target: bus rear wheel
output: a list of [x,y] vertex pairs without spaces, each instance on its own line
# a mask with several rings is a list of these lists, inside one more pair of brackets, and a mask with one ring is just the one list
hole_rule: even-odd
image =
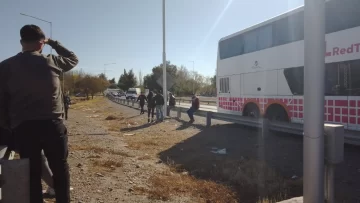
[[250,103],[246,105],[243,112],[243,116],[251,117],[256,118],[260,118],[260,111],[256,104],[252,103]]
[[270,106],[269,106],[266,112],[265,117],[271,121],[276,121],[289,122],[289,119],[288,114],[284,108],[284,107],[278,104],[274,104]]

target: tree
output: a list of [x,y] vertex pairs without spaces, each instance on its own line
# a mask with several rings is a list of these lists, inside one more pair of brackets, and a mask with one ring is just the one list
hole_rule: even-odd
[[109,83],[112,84],[116,84],[115,78],[111,78],[113,79],[109,80]]
[[129,89],[130,88],[135,87],[137,83],[137,80],[134,74],[132,68],[128,73],[125,68],[124,71],[124,72],[120,77],[118,83],[118,87],[121,89],[125,91]]
[[103,79],[105,78],[99,76],[85,75],[82,79],[77,82],[77,86],[86,94],[87,99],[89,99],[89,95],[93,96],[91,97],[93,98],[96,93],[99,93],[104,91],[109,85],[108,81],[106,80]]
[[[157,82],[157,80],[163,76],[163,64],[153,67],[152,72],[152,73],[145,76],[143,80],[144,86],[146,88],[152,90],[162,90],[162,88]],[[177,66],[170,63],[170,61],[167,61],[166,68],[167,74],[168,74],[176,81]],[[169,87],[170,81],[167,81],[167,84],[168,90],[173,91],[174,91],[174,87]]]

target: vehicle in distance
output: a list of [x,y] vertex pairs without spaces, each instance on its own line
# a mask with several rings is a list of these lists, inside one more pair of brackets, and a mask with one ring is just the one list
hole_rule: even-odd
[[[221,39],[218,46],[217,77],[217,104],[218,112],[256,117],[265,117],[271,120],[275,120],[302,123],[304,118],[304,103],[303,99],[304,89],[304,9],[301,7]],[[346,129],[360,130],[360,4],[360,0],[333,0],[325,2],[326,16],[326,51],[324,55],[326,66],[324,119],[326,123],[338,123],[344,125]]]
[[126,99],[137,99],[137,98],[141,93],[141,89],[139,88],[129,88],[127,92],[126,93]]

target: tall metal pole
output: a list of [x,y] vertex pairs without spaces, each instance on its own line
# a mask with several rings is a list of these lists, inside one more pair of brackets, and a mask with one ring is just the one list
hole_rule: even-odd
[[165,106],[164,104],[164,110],[163,112],[167,113],[167,84],[166,77],[167,73],[166,68],[166,42],[165,21],[165,0],[162,1],[163,19],[163,93]]
[[324,202],[324,91],[325,69],[325,0],[305,0],[304,13],[304,57],[305,63],[304,74],[304,135],[303,139],[304,146],[303,150],[304,164],[303,168],[304,174],[303,188],[304,202],[307,203],[319,203]]

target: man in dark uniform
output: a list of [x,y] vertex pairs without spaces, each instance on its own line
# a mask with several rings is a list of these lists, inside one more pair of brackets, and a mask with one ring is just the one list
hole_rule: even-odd
[[143,114],[144,114],[144,110],[145,100],[147,103],[147,99],[143,92],[141,92],[141,93],[137,99],[136,103],[137,102],[140,101],[140,105],[141,109],[140,111],[140,115]]
[[[57,41],[50,39],[46,39],[45,35],[41,29],[35,25],[26,25],[20,29],[22,52],[0,63],[0,127],[11,130],[16,139],[16,144],[21,158],[29,158],[30,162],[30,203],[43,203],[41,176],[41,151],[43,150],[53,174],[54,186],[57,203],[70,203],[70,181],[69,166],[67,161],[68,155],[68,143],[67,130],[63,122],[64,106],[63,95],[59,78],[61,74],[74,68],[78,63],[78,58],[74,53],[64,47]],[[43,55],[42,50],[45,45],[49,45],[56,51],[58,55]]]
[[68,109],[69,109],[71,104],[71,100],[69,96],[66,94],[64,94],[64,99],[63,97],[64,103],[64,109],[65,113],[64,111],[65,116],[65,120],[69,119],[68,118]]
[[148,104],[147,108],[148,106],[148,123],[150,123],[150,114],[151,116],[151,122],[155,121],[154,120],[154,112],[155,106],[154,93],[151,91],[150,91],[147,97]]

